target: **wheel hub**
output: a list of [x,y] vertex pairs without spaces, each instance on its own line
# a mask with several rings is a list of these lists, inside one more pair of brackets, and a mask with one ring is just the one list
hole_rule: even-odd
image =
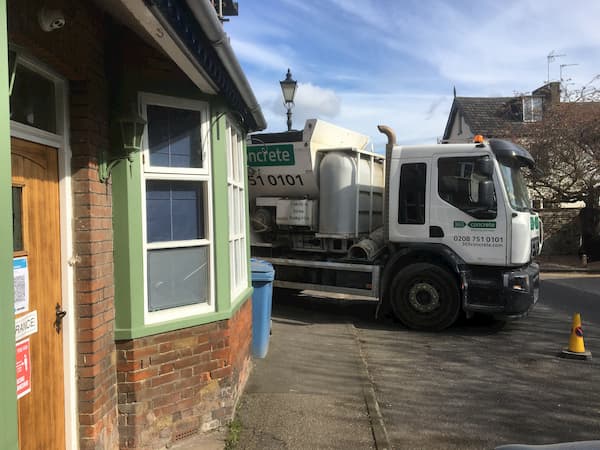
[[431,285],[427,283],[417,283],[410,288],[409,295],[409,301],[412,307],[419,312],[424,313],[428,313],[433,311],[439,306],[440,302],[439,303],[440,298],[436,289]]

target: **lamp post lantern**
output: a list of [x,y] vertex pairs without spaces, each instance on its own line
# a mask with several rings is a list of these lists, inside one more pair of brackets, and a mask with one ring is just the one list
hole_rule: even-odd
[[294,105],[294,98],[296,90],[297,85],[297,81],[293,79],[290,69],[288,68],[285,80],[281,81],[280,82],[284,100],[284,104],[287,110],[287,125],[288,131],[291,131],[292,123],[291,118],[292,114],[291,110]]

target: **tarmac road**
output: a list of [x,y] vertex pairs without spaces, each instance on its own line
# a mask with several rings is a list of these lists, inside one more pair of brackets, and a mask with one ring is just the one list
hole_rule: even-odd
[[[582,306],[599,305],[600,278],[555,276],[544,275],[541,301],[527,319],[506,323],[469,323],[438,334],[418,333],[401,329],[378,330],[366,325],[360,331],[367,359],[392,447],[400,449],[489,449],[502,444],[515,443],[541,444],[570,441],[600,439],[600,411],[599,368],[597,362],[573,361],[560,358],[556,355],[568,344],[572,314]],[[584,316],[591,318],[584,327],[586,348],[600,355],[600,320],[586,312]]]
[[257,361],[237,414],[243,425],[238,448],[251,449],[375,448],[414,449],[492,449],[497,446],[516,442],[534,444],[600,439],[600,378],[598,362],[564,360],[556,355],[568,344],[572,313],[581,312],[584,319],[586,349],[600,356],[600,320],[594,307],[579,312],[572,308],[599,304],[600,277],[555,275],[543,274],[541,301],[526,319],[505,323],[481,319],[467,322],[441,333],[426,333],[410,331],[395,323],[383,323],[373,320],[374,302],[363,300],[334,299],[307,295],[274,298],[273,334],[267,359]]
[[555,309],[567,312],[567,313],[580,312],[584,321],[588,321],[600,325],[600,274],[564,273],[547,273],[542,275],[544,292],[542,294],[542,303]]

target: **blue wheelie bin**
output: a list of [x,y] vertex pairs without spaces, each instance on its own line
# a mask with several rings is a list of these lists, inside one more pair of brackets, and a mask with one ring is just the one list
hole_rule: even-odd
[[264,358],[267,354],[270,336],[272,301],[272,288],[275,272],[273,266],[269,263],[265,261],[251,258],[252,285],[254,289],[252,300],[252,353],[255,358]]

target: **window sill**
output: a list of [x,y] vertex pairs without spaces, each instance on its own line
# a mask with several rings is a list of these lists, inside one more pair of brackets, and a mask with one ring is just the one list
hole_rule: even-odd
[[115,341],[135,339],[168,332],[203,325],[214,322],[230,319],[245,302],[251,298],[253,290],[250,286],[238,296],[232,304],[229,310],[225,311],[213,312],[201,315],[179,319],[153,324],[130,328],[115,328]]

